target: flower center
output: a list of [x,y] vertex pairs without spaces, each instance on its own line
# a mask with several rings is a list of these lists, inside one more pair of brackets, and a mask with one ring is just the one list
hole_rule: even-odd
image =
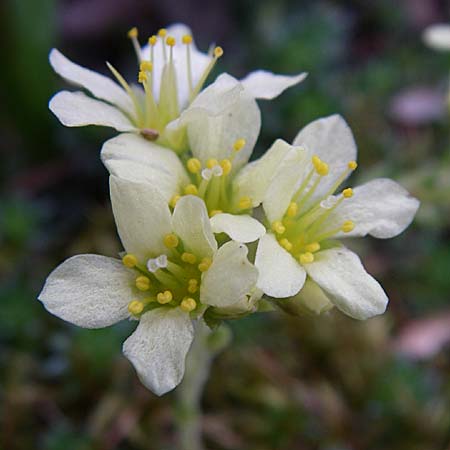
[[349,220],[344,221],[339,227],[327,230],[326,223],[331,213],[338,208],[341,203],[353,196],[353,191],[350,187],[345,189],[338,195],[332,195],[349,174],[356,169],[357,165],[355,161],[348,162],[346,169],[327,192],[311,205],[308,202],[322,181],[329,173],[329,166],[317,156],[312,156],[312,168],[294,195],[282,219],[272,223],[271,227],[280,245],[293,255],[302,264],[314,262],[314,253],[323,248],[327,241],[340,232],[348,233],[354,229],[355,224]]
[[201,310],[200,295],[201,275],[208,270],[212,263],[211,257],[201,258],[194,254],[186,251],[182,242],[174,233],[165,236],[163,242],[167,249],[167,254],[162,254],[145,262],[138,260],[135,255],[127,254],[123,256],[122,261],[125,266],[136,271],[136,275],[133,288],[138,298],[129,302],[128,309],[131,315],[138,318],[144,313],[162,305],[181,308],[185,312],[195,314]]
[[[138,39],[138,28],[133,28],[128,32],[128,36],[132,42],[139,64],[138,81],[143,87],[144,95],[130,86],[123,77],[110,63],[106,64],[115,77],[131,98],[135,109],[135,116],[129,118],[141,132],[145,138],[153,141],[158,139],[164,131],[166,125],[180,115],[180,106],[178,100],[178,88],[176,70],[174,63],[174,48],[177,39],[167,35],[167,30],[161,28],[156,35],[152,35],[148,40],[150,51],[149,61],[144,59]],[[178,65],[185,64],[185,70],[189,92],[189,104],[197,96],[217,61],[223,55],[222,47],[215,47],[210,54],[211,59],[198,80],[194,85],[191,56],[192,36],[186,35],[181,38],[186,50],[185,62],[177,61]],[[154,68],[157,63],[158,67],[163,67],[159,84],[159,92],[156,92],[157,83],[154,78]],[[161,62],[155,53],[155,47],[159,41],[162,47],[162,59]]]
[[208,159],[204,167],[199,159],[195,158],[188,158],[185,164],[190,177],[190,183],[186,185],[180,193],[176,193],[170,200],[169,205],[174,208],[179,199],[185,195],[194,195],[203,199],[207,207],[210,217],[223,212],[229,212],[235,214],[240,214],[246,212],[253,206],[250,197],[238,197],[234,194],[232,186],[232,181],[234,177],[233,166],[233,162],[237,153],[245,147],[246,143],[245,139],[238,139],[234,144],[229,158],[219,161],[216,159]]

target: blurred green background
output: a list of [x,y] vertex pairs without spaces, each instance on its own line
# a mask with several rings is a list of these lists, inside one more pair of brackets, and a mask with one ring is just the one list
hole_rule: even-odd
[[416,221],[404,234],[390,241],[363,240],[351,244],[358,250],[369,272],[381,281],[391,300],[387,314],[361,324],[336,312],[323,317],[293,317],[280,313],[255,315],[232,323],[234,343],[216,359],[204,398],[204,431],[209,449],[264,450],[450,450],[450,155],[447,95],[450,54],[435,52],[422,44],[421,32],[429,23],[448,21],[448,2],[427,0],[310,0],[154,1],[146,0],[3,0],[0,4],[1,39],[0,130],[0,450],[99,450],[174,449],[173,393],[160,400],[140,384],[131,365],[121,355],[120,346],[134,325],[126,322],[108,329],[91,331],[76,328],[48,314],[36,298],[48,273],[66,257],[85,251],[115,256],[120,249],[109,205],[106,171],[98,158],[101,143],[115,133],[102,128],[65,129],[47,109],[48,98],[65,84],[51,72],[46,56],[53,45],[79,64],[107,73],[104,61],[109,60],[131,79],[136,76],[134,57],[125,32],[135,24],[145,36],[176,20],[190,24],[199,47],[205,50],[212,41],[226,49],[218,69],[240,77],[259,67],[281,73],[310,72],[306,81],[271,103],[261,102],[264,124],[255,155],[262,153],[277,136],[290,141],[304,124],[325,114],[342,113],[352,127],[359,147],[359,166],[354,183],[379,175],[392,177],[406,185],[423,203]]

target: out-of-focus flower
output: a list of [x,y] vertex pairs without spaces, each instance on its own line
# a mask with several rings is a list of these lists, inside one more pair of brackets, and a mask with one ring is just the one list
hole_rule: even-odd
[[[389,238],[398,235],[410,224],[420,203],[397,183],[389,179],[376,179],[354,189],[347,187],[338,194],[334,193],[356,168],[356,147],[350,128],[340,116],[335,115],[315,121],[300,131],[289,150],[266,156],[268,158],[281,160],[262,201],[270,232],[260,239],[256,255],[255,264],[259,271],[258,287],[271,297],[282,298],[294,296],[300,292],[308,276],[310,292],[314,292],[313,310],[326,310],[332,303],[345,313],[357,319],[365,319],[384,312],[388,299],[378,282],[366,272],[358,256],[338,242],[336,238],[364,236],[368,234],[378,238]],[[263,157],[257,164],[267,164]]]
[[[106,63],[119,84],[104,76],[71,62],[57,50],[53,49],[50,54],[50,62],[55,71],[69,82],[81,86],[96,98],[92,98],[80,91],[76,92],[62,91],[58,93],[51,99],[49,107],[65,126],[104,125],[122,132],[139,132],[149,140],[155,140],[176,150],[174,142],[181,142],[185,131],[177,129],[173,123],[170,127],[170,139],[165,134],[165,130],[189,105],[199,108],[204,104],[191,105],[201,91],[207,78],[223,52],[222,47],[215,47],[207,54],[198,51],[193,40],[190,29],[184,25],[178,24],[159,30],[158,34],[150,37],[147,45],[141,48],[138,39],[138,32],[136,28],[130,30],[129,35],[135,49],[139,65],[137,80],[141,86],[128,83],[112,64]],[[287,88],[300,82],[306,77],[304,73],[293,76],[276,75],[265,71],[257,71],[251,73],[241,81],[241,88],[254,98],[270,99],[275,97]],[[216,100],[214,104],[215,110],[222,105]],[[219,86],[219,92],[223,91],[223,85]]]
[[432,48],[443,51],[450,51],[450,24],[435,24],[426,28],[423,33],[423,39],[426,44]]
[[123,350],[126,357],[133,363],[142,382],[156,394],[161,395],[175,387],[183,377],[186,355],[193,340],[196,320],[201,320],[205,311],[211,306],[221,318],[252,312],[261,295],[256,288],[257,270],[247,259],[247,247],[231,240],[218,249],[204,203],[194,196],[186,196],[178,202],[172,215],[167,204],[156,189],[146,184],[133,183],[111,176],[111,199],[118,232],[126,252],[120,260],[97,255],[79,255],[66,260],[50,274],[39,297],[48,311],[65,320],[85,328],[102,328],[127,318],[138,319],[138,328],[124,343]]

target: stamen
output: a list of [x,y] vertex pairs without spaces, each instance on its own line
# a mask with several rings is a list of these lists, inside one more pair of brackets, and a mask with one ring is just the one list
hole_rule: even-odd
[[180,200],[181,196],[177,194],[174,194],[169,201],[169,206],[172,206],[170,207],[175,208],[176,205],[179,200]]
[[207,168],[211,169],[217,165],[218,165],[218,160],[216,159],[212,158],[207,160],[206,165]]
[[220,165],[223,170],[223,175],[227,175],[231,172],[232,168],[232,164],[230,160],[229,159],[225,159],[220,162]]
[[222,210],[214,209],[216,210],[212,210],[209,214],[210,219],[211,218],[218,214],[222,214],[223,212]]
[[346,198],[351,198],[353,196],[353,192],[352,188],[347,188],[342,191],[342,194],[345,199]]
[[153,67],[153,66],[152,62],[144,60],[140,64],[140,71],[145,72],[151,72]]
[[131,40],[137,57],[138,62],[140,62],[142,57],[141,53],[141,49],[138,40],[138,31],[137,27],[134,27],[128,31],[128,36]]
[[138,76],[138,82],[142,84],[144,84],[148,79],[147,73],[142,71],[139,71]]
[[143,310],[144,309],[144,305],[141,301],[137,300],[132,300],[128,305],[128,310],[130,313],[131,314],[135,316],[139,315]]
[[198,264],[198,269],[202,272],[206,272],[209,268],[211,266],[212,262],[211,258],[205,257],[205,259],[204,257],[199,265]]
[[200,172],[202,166],[200,160],[196,158],[190,158],[187,162],[187,164],[186,165],[189,172],[195,174]]
[[[163,38],[166,36],[167,32],[167,30],[163,28],[158,31],[158,36],[162,38]],[[166,63],[167,59],[166,47],[164,41],[164,40],[162,41],[163,55],[164,60]]]
[[306,251],[306,252],[311,253],[317,252],[321,247],[319,243],[317,242],[313,242],[309,244],[308,244],[304,247]]
[[161,28],[158,32],[158,36],[163,38],[164,37],[167,35],[167,30],[165,28]]
[[152,142],[157,140],[159,137],[159,131],[151,128],[144,128],[140,130],[140,134],[147,140]]
[[311,263],[314,261],[314,255],[310,252],[304,252],[306,253],[301,253],[298,258],[299,258],[299,262],[302,264],[306,264]]
[[286,231],[286,227],[283,225],[281,221],[276,221],[272,223],[271,227],[274,232],[281,235],[282,234]]
[[298,206],[296,202],[291,202],[288,207],[288,208],[286,212],[287,216],[292,218],[296,216],[298,212]]
[[186,45],[186,59],[187,71],[189,90],[191,96],[193,89],[192,73],[191,64],[190,44],[193,42],[192,36],[188,35],[184,35],[182,38],[182,43]]
[[238,152],[243,149],[246,144],[246,140],[242,138],[237,140],[236,141],[233,146],[234,151]]
[[165,235],[163,240],[164,244],[167,248],[175,248],[177,247],[179,243],[179,239],[178,238],[175,234],[171,233],[166,235]]
[[156,35],[152,35],[149,39],[148,41],[150,48],[150,58],[153,63],[155,59],[154,56],[154,48],[157,42],[157,37]]
[[182,301],[180,305],[180,307],[183,311],[188,313],[192,311],[196,308],[197,304],[195,300],[194,299],[189,297],[185,297]]
[[123,256],[122,261],[125,266],[129,268],[134,268],[138,263],[138,261],[135,255],[131,254],[127,254]]
[[158,302],[161,304],[166,304],[172,301],[173,297],[173,295],[171,291],[167,290],[163,292],[159,292],[156,297]]
[[355,225],[353,221],[347,220],[349,221],[345,221],[342,226],[341,229],[344,233],[348,233],[352,231],[354,229]]
[[135,281],[135,285],[139,290],[143,291],[147,291],[150,287],[151,283],[149,278],[145,276],[138,276]]
[[173,61],[173,47],[175,46],[176,42],[175,38],[171,36],[168,36],[166,39],[166,44],[169,46],[170,50],[170,61]]
[[279,241],[279,242],[282,247],[288,251],[291,251],[293,247],[293,244],[286,238],[284,238]]
[[222,47],[218,46],[216,47],[215,48],[213,53],[214,55],[214,57],[218,59],[219,58],[223,55],[223,51]]
[[197,195],[198,193],[198,187],[193,184],[187,184],[189,185],[185,186],[184,191],[185,195]]
[[352,170],[355,170],[356,169],[358,165],[356,161],[350,161],[348,164],[348,168]]
[[195,279],[190,279],[188,282],[188,289],[187,289],[189,293],[194,293],[198,291],[198,281]]
[[248,209],[250,209],[252,206],[252,201],[250,197],[248,196],[244,196],[240,198],[238,204],[239,209],[243,210]]
[[197,262],[197,258],[194,254],[186,252],[184,252],[181,256],[182,261],[193,265],[194,264]]

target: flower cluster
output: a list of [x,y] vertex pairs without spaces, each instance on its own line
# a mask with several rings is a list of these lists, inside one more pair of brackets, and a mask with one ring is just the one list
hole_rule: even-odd
[[67,126],[102,125],[115,128],[120,134],[104,143],[100,157],[110,173],[110,194],[117,229],[124,248],[121,260],[95,255],[79,255],[66,260],[50,274],[39,298],[50,312],[67,321],[86,328],[105,327],[127,318],[139,321],[136,331],[124,342],[123,350],[145,385],[160,396],[174,388],[183,378],[185,359],[200,320],[212,326],[222,320],[241,317],[258,311],[263,299],[289,310],[298,306],[320,313],[335,307],[357,320],[383,313],[389,300],[378,282],[366,272],[358,256],[341,243],[340,239],[370,235],[382,239],[396,236],[410,224],[420,204],[392,179],[378,179],[354,188],[344,184],[356,168],[356,146],[350,129],[343,119],[336,115],[316,120],[300,131],[291,145],[279,138],[257,161],[248,163],[261,127],[260,111],[255,99],[271,99],[304,79],[306,75],[286,76],[263,71],[253,72],[240,81],[224,73],[206,88],[202,87],[223,50],[216,46],[206,55],[197,50],[188,27],[177,24],[150,37],[147,45],[141,49],[136,28],[128,32],[138,58],[138,85],[129,84],[111,64],[107,64],[117,82],[73,63],[53,49],[49,60],[57,73],[91,93],[61,91],[50,100],[50,110]]

